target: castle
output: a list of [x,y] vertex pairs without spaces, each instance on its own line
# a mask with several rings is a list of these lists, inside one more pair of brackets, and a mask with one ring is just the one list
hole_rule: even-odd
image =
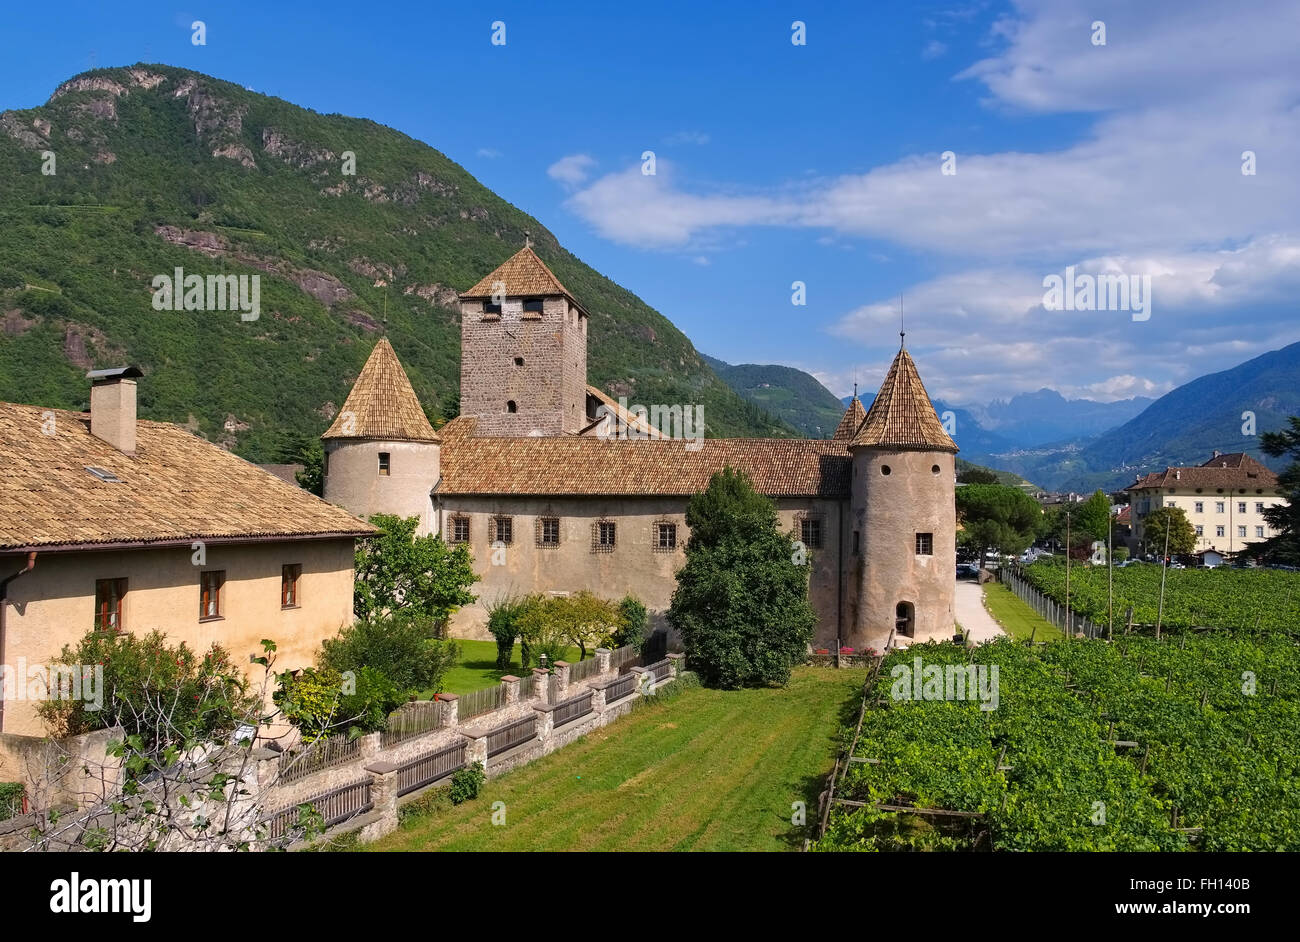
[[[389,341],[381,338],[324,438],[324,497],[364,518],[379,512],[420,517],[420,531],[469,545],[481,580],[478,603],[456,613],[451,632],[458,637],[486,637],[486,606],[506,594],[588,591],[614,600],[632,592],[660,619],[669,605],[686,540],[685,508],[690,495],[705,489],[712,474],[728,466],[744,471],[777,508],[782,525],[807,547],[811,601],[818,615],[815,646],[881,647],[894,629],[902,637],[921,639],[952,636],[955,571],[955,444],[943,429],[906,348],[901,347],[868,411],[855,396],[830,440],[738,439],[681,440],[611,400],[586,382],[588,313],[529,246],[525,247],[459,297],[462,331],[460,416],[436,431],[429,422]],[[634,428],[640,435],[610,437],[611,422]]]

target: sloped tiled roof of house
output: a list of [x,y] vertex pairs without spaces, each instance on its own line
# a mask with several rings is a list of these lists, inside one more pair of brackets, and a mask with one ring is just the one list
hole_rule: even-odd
[[[0,550],[178,543],[194,540],[233,541],[362,536],[375,531],[369,524],[175,425],[139,420],[135,456],[129,456],[89,432],[89,414],[0,402]],[[106,481],[87,470],[87,466],[105,470],[118,481]]]
[[[468,290],[460,294],[461,299],[489,298],[496,294],[509,297],[538,297],[562,295],[578,306],[582,307],[530,246],[525,246]],[[505,286],[503,290],[497,291],[498,281]]]
[[322,439],[356,438],[404,441],[438,442],[440,438],[429,422],[388,338],[381,338],[375,346],[340,411]]
[[1180,467],[1168,467],[1163,471],[1141,476],[1125,490],[1140,490],[1158,488],[1275,489],[1278,485],[1277,474],[1257,460],[1244,453],[1216,455],[1200,466]]
[[866,414],[860,399],[854,395],[831,439],[837,441],[852,441]]
[[[638,414],[632,412],[613,399],[597,387],[589,385],[586,387],[587,395],[599,401],[607,410],[606,415],[625,424],[632,429],[653,439],[660,439],[665,437],[664,433]],[[601,426],[606,422],[607,417],[603,416],[592,421],[578,432],[583,435],[598,435]]]
[[850,458],[844,442],[779,439],[704,439],[695,452],[688,449],[692,442],[680,440],[614,440],[571,435],[558,437],[475,437],[475,418],[462,416],[443,427],[442,479],[437,492],[448,494],[683,496],[705,490],[712,474],[728,466],[748,473],[758,491],[772,497],[810,496],[845,499],[850,493]]
[[906,450],[929,450],[957,452],[958,447],[943,428],[907,349],[900,349],[850,446]]

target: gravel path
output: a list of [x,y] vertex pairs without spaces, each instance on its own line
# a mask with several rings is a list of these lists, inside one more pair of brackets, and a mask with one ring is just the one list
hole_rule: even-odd
[[1006,634],[997,621],[990,615],[983,602],[983,589],[975,580],[957,580],[954,607],[956,621],[967,631],[971,642],[980,643]]

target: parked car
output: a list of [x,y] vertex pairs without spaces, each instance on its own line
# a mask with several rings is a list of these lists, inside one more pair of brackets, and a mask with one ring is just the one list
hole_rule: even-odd
[[978,578],[979,568],[976,564],[966,563],[956,565],[956,576],[958,579],[967,578]]

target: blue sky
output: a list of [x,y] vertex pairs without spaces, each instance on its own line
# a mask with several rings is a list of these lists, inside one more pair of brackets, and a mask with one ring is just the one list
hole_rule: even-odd
[[[882,4],[766,3],[223,3],[10,5],[0,74],[0,108],[30,107],[43,102],[60,82],[87,68],[150,61],[197,69],[318,110],[372,118],[431,144],[549,227],[578,256],[662,311],[705,352],[733,362],[780,362],[808,369],[842,395],[856,378],[873,390],[897,345],[897,304],[904,294],[910,345],[932,394],[962,404],[1044,387],[1102,400],[1163,391],[1300,338],[1295,298],[1300,285],[1300,97],[1300,5],[1080,0]],[[1066,270],[1152,277],[1152,317],[1136,322],[1127,311],[1049,311],[1042,308],[1043,278]],[[206,24],[207,46],[191,44],[192,21]],[[807,305],[791,305],[793,281],[806,283]],[[505,46],[490,43],[494,20],[506,23]],[[790,42],[795,20],[806,23],[806,46]],[[1240,173],[1246,149],[1257,153],[1256,174]],[[655,176],[640,172],[645,150],[656,154]],[[956,154],[956,174],[941,173],[943,152]]]

